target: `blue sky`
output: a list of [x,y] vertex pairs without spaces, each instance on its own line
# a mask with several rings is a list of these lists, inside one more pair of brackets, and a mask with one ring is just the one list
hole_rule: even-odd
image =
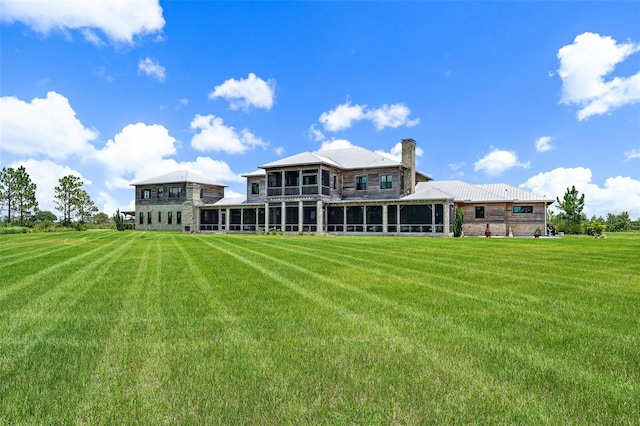
[[552,197],[561,196],[571,184],[586,195],[587,216],[628,211],[633,219],[640,218],[640,2],[265,2],[153,1],[31,2],[0,0],[0,166],[24,166],[38,186],[39,208],[56,212],[52,200],[57,179],[69,173],[80,176],[99,209],[111,215],[117,208],[133,209],[134,192],[129,183],[173,171],[188,169],[227,185],[229,195],[245,193],[243,173],[254,171],[261,165],[300,152],[355,145],[392,156],[399,154],[397,144],[403,137],[417,140],[419,170],[438,180],[460,179],[470,183],[506,183]]

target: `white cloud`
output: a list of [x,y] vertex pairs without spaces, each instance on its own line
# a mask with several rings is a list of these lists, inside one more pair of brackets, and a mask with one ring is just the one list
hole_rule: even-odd
[[55,208],[54,200],[55,192],[55,188],[58,184],[60,178],[69,175],[73,175],[79,177],[87,185],[91,185],[91,181],[83,177],[81,173],[67,166],[60,165],[49,160],[42,160],[28,159],[28,160],[16,162],[9,167],[16,167],[24,166],[31,179],[36,185],[36,198],[39,203],[39,209],[43,211],[50,211],[57,215],[62,215]]
[[538,152],[545,152],[550,150],[554,148],[550,143],[550,142],[553,138],[550,136],[543,136],[539,138],[538,138],[535,143],[535,147]]
[[222,118],[212,115],[202,116],[197,114],[190,124],[190,128],[196,132],[191,141],[191,145],[195,148],[201,151],[222,151],[231,154],[241,154],[256,147],[267,148],[268,144],[245,128],[238,133],[233,127],[224,125]]
[[[402,126],[413,127],[419,123],[419,119],[409,119],[410,109],[403,104],[384,105],[381,107],[373,109],[367,109],[367,105],[352,105],[348,99],[344,104],[339,105],[334,109],[321,114],[318,121],[321,123],[326,131],[335,132],[350,128],[354,122],[365,120],[371,121],[378,131],[387,127],[396,128]],[[314,136],[317,131],[313,125],[309,132]]]
[[463,162],[459,162],[461,163],[449,163],[449,167],[452,171],[456,171],[461,169],[467,164]]
[[633,159],[640,159],[640,149],[634,149],[628,152],[625,152],[625,161]]
[[500,150],[494,147],[491,152],[481,159],[474,163],[474,170],[483,172],[490,176],[497,176],[509,169],[516,167],[529,168],[529,162],[523,163],[518,162],[517,156],[514,152],[505,150]]
[[140,60],[138,64],[138,74],[143,74],[156,79],[164,83],[166,76],[166,69],[158,63],[159,62],[147,57],[147,58]]
[[85,128],[70,105],[67,98],[55,92],[47,92],[47,98],[35,98],[29,103],[10,96],[0,98],[0,131],[1,149],[19,155],[26,155],[33,156],[42,155],[55,159],[64,159],[71,155],[90,156],[94,151],[94,147],[89,143],[97,138],[98,132],[94,129]]
[[334,109],[330,111],[322,113],[318,121],[323,124],[325,130],[333,132],[350,128],[352,124],[352,122],[361,120],[365,118],[364,110],[366,105],[352,105],[348,100],[345,104],[339,105]]
[[68,30],[80,30],[87,41],[100,44],[100,39],[93,29],[99,30],[114,42],[123,42],[132,44],[135,36],[139,36],[156,33],[163,29],[165,22],[159,0],[92,0],[90,1],[2,1],[2,11],[1,18],[4,23],[21,22],[38,32],[47,34],[52,30],[59,30],[64,32]]
[[319,142],[324,141],[326,138],[324,134],[319,130],[316,128],[315,124],[313,124],[309,127],[308,132],[309,138],[314,141]]
[[373,122],[377,130],[381,130],[387,127],[396,128],[404,125],[408,127],[413,127],[419,123],[419,119],[408,120],[410,113],[410,109],[403,104],[394,104],[389,106],[385,104],[381,107],[370,111],[367,114],[367,118]]
[[562,80],[562,96],[560,102],[567,105],[575,104],[582,108],[577,113],[578,120],[584,120],[593,115],[599,115],[607,113],[618,107],[640,101],[640,72],[628,77],[616,77],[608,81],[603,79],[615,69],[618,64],[624,61],[632,54],[640,51],[640,44],[633,43],[619,44],[613,38],[588,32],[576,36],[573,44],[562,47],[558,52],[557,56],[560,62],[558,73]]
[[250,107],[263,108],[269,110],[273,107],[275,92],[275,80],[270,80],[266,81],[258,77],[254,73],[249,73],[248,78],[237,80],[232,78],[215,87],[213,91],[208,95],[210,99],[221,97],[229,101],[231,110],[236,110],[241,109],[247,111]]
[[[377,150],[373,152],[375,152],[386,157],[395,161],[402,162],[402,143],[398,142],[393,146],[389,152],[386,152],[382,150]],[[423,156],[423,151],[421,147],[416,147],[415,153],[417,158]]]
[[96,159],[105,165],[111,174],[119,176],[129,173],[134,173],[138,170],[176,153],[175,140],[164,126],[158,125],[147,125],[143,123],[128,124],[111,140],[106,143],[103,149],[96,153]]
[[352,148],[355,146],[349,141],[345,139],[335,139],[330,141],[324,141],[321,145],[320,149],[316,152],[319,152],[328,150],[341,149]]
[[606,179],[602,187],[592,182],[592,171],[588,168],[580,167],[576,168],[558,168],[548,172],[540,173],[532,177],[519,186],[539,194],[554,198],[562,198],[568,188],[575,186],[578,191],[585,195],[585,207],[584,212],[589,218],[594,215],[606,217],[607,213],[619,214],[623,211],[627,211],[632,219],[640,217],[640,181],[627,177],[618,176]]
[[281,156],[285,153],[285,148],[281,146],[274,148],[274,153],[275,151],[276,155],[280,157]]

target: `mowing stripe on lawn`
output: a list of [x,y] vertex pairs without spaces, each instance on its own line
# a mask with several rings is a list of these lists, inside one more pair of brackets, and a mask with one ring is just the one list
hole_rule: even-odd
[[[225,239],[215,239],[231,249],[224,252],[266,275],[276,282],[287,287],[303,296],[312,300],[317,304],[338,314],[342,320],[346,320],[361,328],[366,330],[365,334],[377,336],[378,340],[389,342],[404,353],[421,353],[425,356],[420,358],[430,364],[430,369],[449,376],[449,380],[456,382],[456,378],[466,385],[471,385],[470,392],[476,392],[475,387],[492,380],[481,371],[477,370],[473,364],[464,359],[452,359],[436,350],[432,346],[410,340],[410,338],[388,324],[369,318],[363,314],[358,314],[348,309],[341,304],[321,296],[311,291],[307,287],[301,286],[275,272],[270,271],[256,262],[236,253],[231,248],[239,248],[243,251],[270,260],[285,264],[289,267],[296,266],[256,251],[241,247]],[[508,389],[510,393],[516,394],[524,392],[527,397],[534,397],[515,383],[508,385],[502,384],[498,386]],[[303,268],[296,267],[296,271],[308,274],[320,279],[324,278]],[[220,247],[200,237],[203,242],[214,249],[222,251]],[[550,400],[546,402],[553,405],[556,401]],[[473,336],[470,332],[468,336]]]
[[[12,369],[33,347],[44,339],[46,334],[55,327],[56,322],[64,316],[65,312],[103,276],[108,273],[118,259],[125,255],[124,250],[112,250],[97,258],[71,273],[62,281],[53,285],[50,290],[34,300],[17,312],[8,312],[0,318],[0,328],[4,332],[0,339],[0,344],[4,347],[10,346],[16,349],[2,351],[0,366],[0,381],[7,379]],[[86,257],[113,245],[121,240],[114,240],[109,244],[54,266],[36,276],[42,278],[44,274],[66,265],[72,264],[81,258]],[[131,244],[133,240],[129,237],[120,248],[122,249]],[[22,285],[28,285],[34,278],[21,281]]]
[[[107,252],[107,254],[111,254],[112,252],[111,248],[118,243],[122,243],[120,239],[116,239],[105,244],[90,250],[83,250],[82,254],[71,257],[40,270],[38,273],[30,275],[20,280],[14,282],[6,287],[0,288],[0,302],[11,294],[21,289],[30,285],[39,280],[45,280],[49,274],[66,267],[73,265],[86,258],[91,258],[101,252]],[[74,246],[74,248],[81,248],[79,245],[78,246]],[[131,240],[131,236],[127,238]]]

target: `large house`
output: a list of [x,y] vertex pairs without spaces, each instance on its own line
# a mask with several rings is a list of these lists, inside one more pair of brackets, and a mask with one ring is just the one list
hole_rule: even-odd
[[452,236],[456,207],[464,210],[464,235],[483,235],[488,225],[494,235],[532,236],[536,229],[546,229],[546,209],[554,200],[512,186],[501,184],[474,185],[459,181],[435,181],[416,170],[414,139],[403,139],[402,144],[402,160],[398,161],[359,147],[302,153],[262,165],[257,171],[243,175],[246,179],[246,197],[224,198],[224,186],[189,171],[179,171],[135,183],[136,230],[173,230],[186,232],[253,233],[263,230],[272,230],[295,233]]

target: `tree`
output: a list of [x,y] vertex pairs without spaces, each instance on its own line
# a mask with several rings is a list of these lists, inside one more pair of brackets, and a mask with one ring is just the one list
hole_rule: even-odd
[[629,230],[631,229],[631,221],[628,212],[625,211],[617,215],[610,213],[607,214],[606,225],[606,230],[612,232],[617,232]]
[[456,211],[456,214],[453,225],[453,229],[454,237],[458,237],[462,236],[463,223],[464,219],[464,212],[461,208],[456,208],[455,213]]
[[80,205],[81,187],[83,186],[83,182],[78,176],[68,175],[59,179],[59,185],[55,187],[54,202],[57,210],[59,210],[63,215],[62,225],[67,226],[71,223],[71,221],[78,213]]
[[49,211],[42,211],[38,210],[32,218],[34,222],[40,222],[49,221],[53,222],[57,221],[57,216],[53,213]]
[[585,194],[580,195],[579,191],[576,190],[575,186],[573,186],[569,189],[568,187],[562,201],[558,198],[556,199],[559,207],[562,211],[557,215],[560,216],[561,227],[565,232],[576,233],[582,233],[582,225],[586,218],[585,214],[583,212],[585,200]]
[[121,214],[119,209],[118,208],[115,214],[114,213],[113,219],[116,225],[116,229],[119,231],[123,231],[127,228],[124,222],[124,219]]
[[23,165],[16,169],[4,167],[0,173],[0,198],[2,205],[7,205],[8,209],[8,222],[12,222],[12,212],[18,215],[20,222],[24,222],[30,219],[37,209],[38,205],[36,198],[36,184],[31,181],[31,179]]
[[98,208],[97,208],[89,195],[83,188],[78,191],[78,215],[80,218],[81,222],[85,222],[85,219],[90,217],[97,212],[98,212]]
[[111,221],[110,220],[109,216],[105,213],[104,212],[100,212],[94,215],[94,220],[96,224],[103,225],[107,224]]

